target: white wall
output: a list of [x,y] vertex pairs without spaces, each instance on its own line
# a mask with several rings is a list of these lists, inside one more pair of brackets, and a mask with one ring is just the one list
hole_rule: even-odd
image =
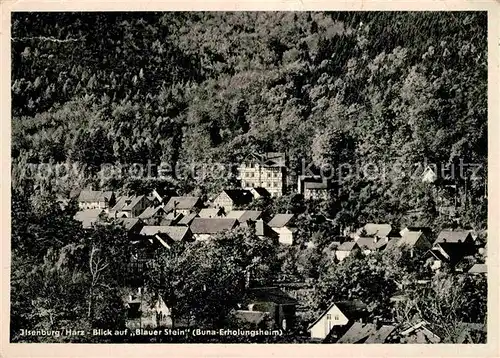
[[346,316],[340,311],[336,305],[333,305],[328,311],[315,325],[310,328],[311,338],[322,339],[326,338],[326,337],[334,326],[343,326],[347,324],[348,320]]

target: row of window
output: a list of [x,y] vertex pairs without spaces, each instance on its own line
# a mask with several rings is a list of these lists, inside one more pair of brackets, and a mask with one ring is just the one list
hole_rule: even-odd
[[[263,173],[261,176],[262,177],[273,178],[271,177],[277,178],[279,177],[279,173],[277,172],[273,172],[275,173],[267,173],[267,175]],[[256,176],[256,173],[254,172],[244,172],[241,177],[252,178]]]
[[[262,187],[267,187],[269,188],[273,187],[277,188],[280,187],[280,183],[278,182],[262,182]],[[252,182],[248,182],[242,181],[242,187],[257,187],[260,185],[255,185],[258,183]]]
[[[327,314],[327,320],[332,320],[332,316],[331,314]],[[339,315],[335,315],[334,320],[337,321],[339,320]]]

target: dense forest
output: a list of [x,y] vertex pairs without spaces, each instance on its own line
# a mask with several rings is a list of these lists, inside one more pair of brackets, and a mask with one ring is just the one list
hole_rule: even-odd
[[[326,247],[329,236],[317,233],[336,232],[371,221],[405,225],[428,225],[434,228],[457,226],[485,230],[487,214],[487,13],[474,12],[320,12],[203,12],[136,13],[12,13],[12,187],[13,313],[18,328],[36,319],[43,325],[58,319],[61,325],[90,315],[94,326],[121,319],[116,315],[119,293],[117,289],[85,299],[86,304],[65,307],[68,297],[88,297],[84,287],[93,281],[87,268],[73,264],[87,260],[93,248],[85,244],[85,235],[72,218],[75,208],[62,212],[56,199],[68,198],[73,191],[91,185],[96,188],[119,190],[132,187],[141,192],[161,185],[182,194],[212,196],[235,183],[230,176],[212,180],[188,175],[138,179],[125,175],[103,176],[104,164],[167,163],[173,167],[183,163],[237,163],[250,153],[270,151],[286,152],[291,184],[302,171],[304,163],[332,167],[335,187],[327,201],[305,203],[291,192],[274,202],[253,204],[270,214],[282,211],[297,213],[307,229],[299,232],[301,242],[319,239]],[[329,296],[328,280],[373,266],[372,281],[388,288],[381,268],[392,265],[369,261],[364,268],[346,266],[320,282],[319,298]],[[321,276],[319,272],[310,273],[321,259],[293,247],[300,271],[305,276]],[[447,169],[432,186],[419,180],[426,163]],[[456,218],[439,215],[438,196],[458,200]],[[100,228],[94,235],[121,243],[125,234],[118,229]],[[112,269],[126,252],[114,252],[102,252],[115,257],[106,273],[108,282],[119,282]],[[200,249],[216,271],[222,269],[216,256]],[[51,169],[61,165],[78,170],[39,172],[42,164]],[[356,169],[367,165],[377,168],[376,176]],[[328,220],[319,222],[309,213],[320,212]],[[471,165],[464,175],[459,175],[459,163]],[[72,267],[73,273],[58,275],[60,267]],[[356,174],[347,176],[341,168],[351,168]],[[213,250],[239,250],[231,245]],[[407,213],[420,211],[418,220]],[[243,253],[242,263],[250,259]]]

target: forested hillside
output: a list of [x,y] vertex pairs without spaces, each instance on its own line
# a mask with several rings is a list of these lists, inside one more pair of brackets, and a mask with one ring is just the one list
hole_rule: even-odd
[[[369,163],[389,171],[400,165],[410,174],[417,163],[456,164],[460,162],[483,165],[477,180],[452,179],[455,186],[467,189],[461,217],[466,224],[482,226],[486,221],[487,93],[486,13],[289,13],[284,12],[194,13],[75,13],[70,16],[54,13],[12,14],[12,153],[14,186],[47,193],[66,194],[91,182],[114,189],[122,186],[127,179],[97,181],[96,177],[102,163],[128,163],[235,162],[248,152],[282,151],[287,153],[292,175],[299,174],[303,162],[361,165]],[[348,225],[369,220],[400,220],[403,213],[422,206],[429,211],[434,204],[427,190],[410,176],[355,176],[339,183],[342,191],[325,204],[327,212],[340,224]],[[77,163],[88,166],[84,176],[56,182],[52,176],[27,181],[25,173],[27,163]],[[197,192],[212,194],[228,182],[199,182],[189,179],[171,182],[182,193]]]

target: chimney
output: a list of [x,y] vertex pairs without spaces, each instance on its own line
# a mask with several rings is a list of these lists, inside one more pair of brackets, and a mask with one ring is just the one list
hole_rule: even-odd
[[373,325],[374,324],[376,329],[379,330],[382,326],[382,324],[379,317],[375,317],[373,321]]

